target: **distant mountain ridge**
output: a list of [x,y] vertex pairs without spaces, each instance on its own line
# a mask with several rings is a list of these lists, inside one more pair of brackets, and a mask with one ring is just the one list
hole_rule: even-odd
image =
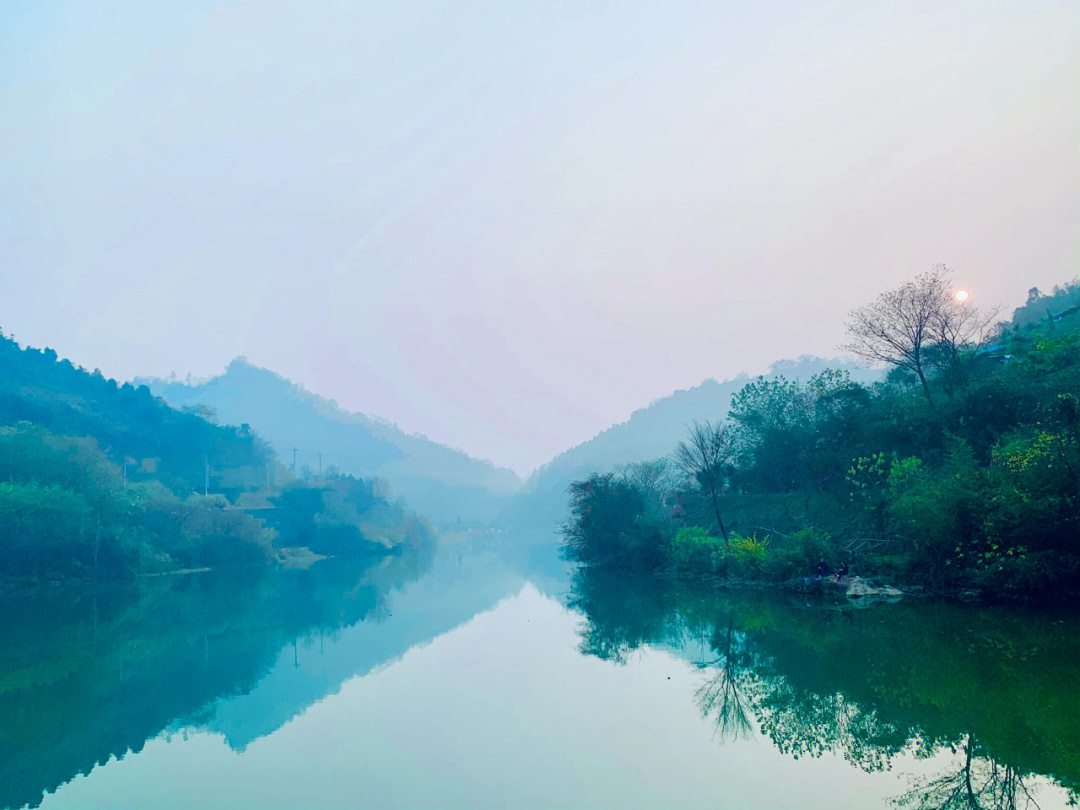
[[[176,407],[213,409],[219,422],[234,425],[247,424],[269,443],[287,465],[292,461],[292,448],[297,448],[298,470],[314,464],[319,452],[324,467],[334,466],[351,475],[385,478],[413,509],[444,525],[456,522],[511,525],[520,528],[548,528],[556,526],[566,506],[566,487],[570,481],[594,471],[609,471],[625,463],[669,455],[691,421],[723,418],[735,393],[755,377],[743,374],[721,382],[711,378],[692,388],[676,391],[634,412],[626,421],[609,427],[591,439],[566,450],[532,473],[524,485],[513,472],[415,434],[409,435],[392,423],[372,416],[350,412],[271,371],[252,365],[241,357],[232,361],[223,374],[197,383],[155,379],[135,380]],[[806,356],[774,363],[765,376],[805,379],[828,368],[846,370],[855,380],[867,382],[880,378],[882,372],[838,360]]]
[[[676,391],[632,413],[629,419],[606,429],[593,438],[561,453],[533,473],[508,508],[505,517],[511,523],[536,527],[556,527],[566,507],[566,489],[569,482],[593,472],[609,472],[625,464],[669,455],[684,436],[686,426],[694,421],[715,420],[725,417],[734,394],[757,377],[743,374],[721,382],[711,378],[694,387]],[[883,372],[838,359],[826,359],[805,355],[793,360],[775,362],[764,376],[804,380],[827,369],[847,371],[853,380],[865,383],[880,379]]]
[[503,506],[503,502],[521,486],[521,480],[511,471],[416,434],[407,434],[393,423],[368,415],[350,412],[271,371],[252,365],[241,357],[232,361],[222,375],[197,383],[152,379],[138,380],[175,407],[211,408],[220,422],[235,425],[247,424],[271,445],[283,461],[291,465],[295,446],[298,472],[305,466],[314,468],[320,453],[323,469],[333,466],[350,475],[383,477],[412,508],[438,522],[490,522]]

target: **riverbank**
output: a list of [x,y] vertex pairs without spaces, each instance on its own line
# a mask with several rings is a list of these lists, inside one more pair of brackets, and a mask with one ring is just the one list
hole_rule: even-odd
[[[307,570],[320,561],[331,559],[336,555],[319,554],[306,547],[284,547],[273,549],[269,558],[257,562],[211,566],[181,567],[150,571],[130,571],[120,575],[106,570],[96,574],[91,570],[60,575],[6,575],[0,579],[0,593],[27,592],[72,588],[129,586],[139,582],[204,574],[227,574],[231,572],[255,572],[277,570]],[[387,547],[373,542],[365,552],[349,555],[348,559],[364,559],[375,560],[402,553],[402,546]]]
[[613,577],[631,579],[644,575],[681,582],[690,586],[721,590],[758,590],[798,594],[827,601],[858,603],[892,602],[907,598],[934,600],[943,602],[990,605],[1009,605],[1056,608],[1080,604],[1080,595],[1072,591],[1048,589],[1028,592],[1010,591],[995,593],[969,588],[935,586],[922,583],[891,580],[870,574],[849,575],[838,577],[834,574],[820,576],[810,575],[781,580],[741,577],[660,569],[650,572],[595,564],[589,567]]

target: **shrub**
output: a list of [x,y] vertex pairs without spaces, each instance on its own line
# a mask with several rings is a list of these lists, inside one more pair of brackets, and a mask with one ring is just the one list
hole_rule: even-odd
[[729,572],[737,577],[756,578],[760,576],[766,564],[768,556],[768,543],[753,536],[749,538],[737,537],[732,539],[726,550],[726,556],[730,558]]
[[711,573],[722,573],[725,565],[725,544],[721,539],[710,535],[705,529],[697,526],[682,528],[676,535],[673,542],[673,563],[676,570],[686,573],[706,574]]
[[998,558],[972,573],[971,582],[986,597],[994,599],[1005,599],[1021,594],[1041,594],[1049,599],[1075,596],[1080,580],[1080,561],[1075,557],[1057,555],[1052,552],[1045,551]]
[[763,574],[768,579],[774,581],[783,581],[815,574],[819,563],[823,562],[832,570],[837,566],[838,560],[829,535],[809,526],[771,543]]
[[893,530],[905,549],[910,550],[919,569],[916,575],[936,583],[953,578],[958,570],[957,561],[970,555],[978,533],[978,522],[980,518],[979,473],[969,445],[962,439],[947,436],[945,458],[938,468],[929,468],[917,459],[901,459],[894,462],[890,471],[888,511],[892,521]]

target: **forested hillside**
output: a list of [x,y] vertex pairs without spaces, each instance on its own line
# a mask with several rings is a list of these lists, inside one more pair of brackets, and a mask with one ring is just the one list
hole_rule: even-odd
[[[553,531],[564,517],[567,487],[572,480],[593,472],[611,472],[633,462],[667,455],[693,421],[724,417],[733,395],[752,380],[747,375],[722,381],[710,379],[690,389],[677,391],[634,412],[628,420],[606,429],[595,437],[560,454],[533,473],[507,509],[508,522]],[[845,369],[855,381],[871,382],[881,377],[881,372],[841,361],[804,356],[794,360],[785,360],[774,363],[765,377],[804,380],[829,368]]]
[[853,349],[894,366],[886,380],[869,386],[830,370],[803,381],[759,378],[743,386],[714,421],[695,424],[667,457],[633,464],[617,475],[594,473],[573,484],[567,540],[570,553],[580,561],[648,569],[663,568],[689,575],[781,580],[845,568],[947,590],[973,589],[993,597],[1080,592],[1080,312],[1070,303],[1077,295],[1076,283],[1045,297],[1036,293],[1004,324],[953,297],[945,271],[935,270],[855,311],[849,324]]
[[0,578],[126,578],[137,574],[274,562],[289,556],[282,550],[301,546],[316,554],[380,553],[402,542],[425,540],[428,530],[399,503],[389,502],[380,484],[337,474],[301,482],[279,463],[270,448],[247,428],[216,425],[195,412],[175,410],[142,386],[122,385],[58,359],[54,351],[23,348],[7,337],[0,340]]
[[177,493],[204,489],[206,464],[214,471],[230,470],[235,478],[242,469],[254,481],[260,476],[265,481],[267,466],[275,463],[271,449],[248,431],[233,427],[212,424],[197,413],[176,410],[154,396],[146,386],[135,387],[74,366],[50,349],[21,348],[14,340],[0,335],[0,424],[13,425],[24,421],[58,435],[93,438],[107,459],[126,468],[130,480],[153,477]]

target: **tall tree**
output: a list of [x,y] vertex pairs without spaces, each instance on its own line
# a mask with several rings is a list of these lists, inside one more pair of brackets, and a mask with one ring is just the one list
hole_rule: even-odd
[[717,523],[724,541],[728,542],[728,534],[721,517],[719,502],[723,487],[731,469],[734,451],[732,437],[723,422],[712,423],[708,422],[701,423],[695,422],[688,429],[687,439],[679,444],[675,452],[675,461],[688,478],[695,481],[712,506]]
[[926,377],[928,361],[926,349],[938,340],[943,308],[951,304],[951,281],[947,268],[942,264],[895,289],[881,294],[874,302],[851,311],[846,328],[851,339],[843,348],[867,360],[885,363],[912,371],[918,378],[928,402],[933,407],[933,400]]
[[967,301],[959,301],[946,292],[938,307],[932,325],[932,336],[938,347],[937,355],[941,371],[952,375],[953,379],[961,385],[967,382],[967,363],[993,334],[1000,307],[984,311]]

